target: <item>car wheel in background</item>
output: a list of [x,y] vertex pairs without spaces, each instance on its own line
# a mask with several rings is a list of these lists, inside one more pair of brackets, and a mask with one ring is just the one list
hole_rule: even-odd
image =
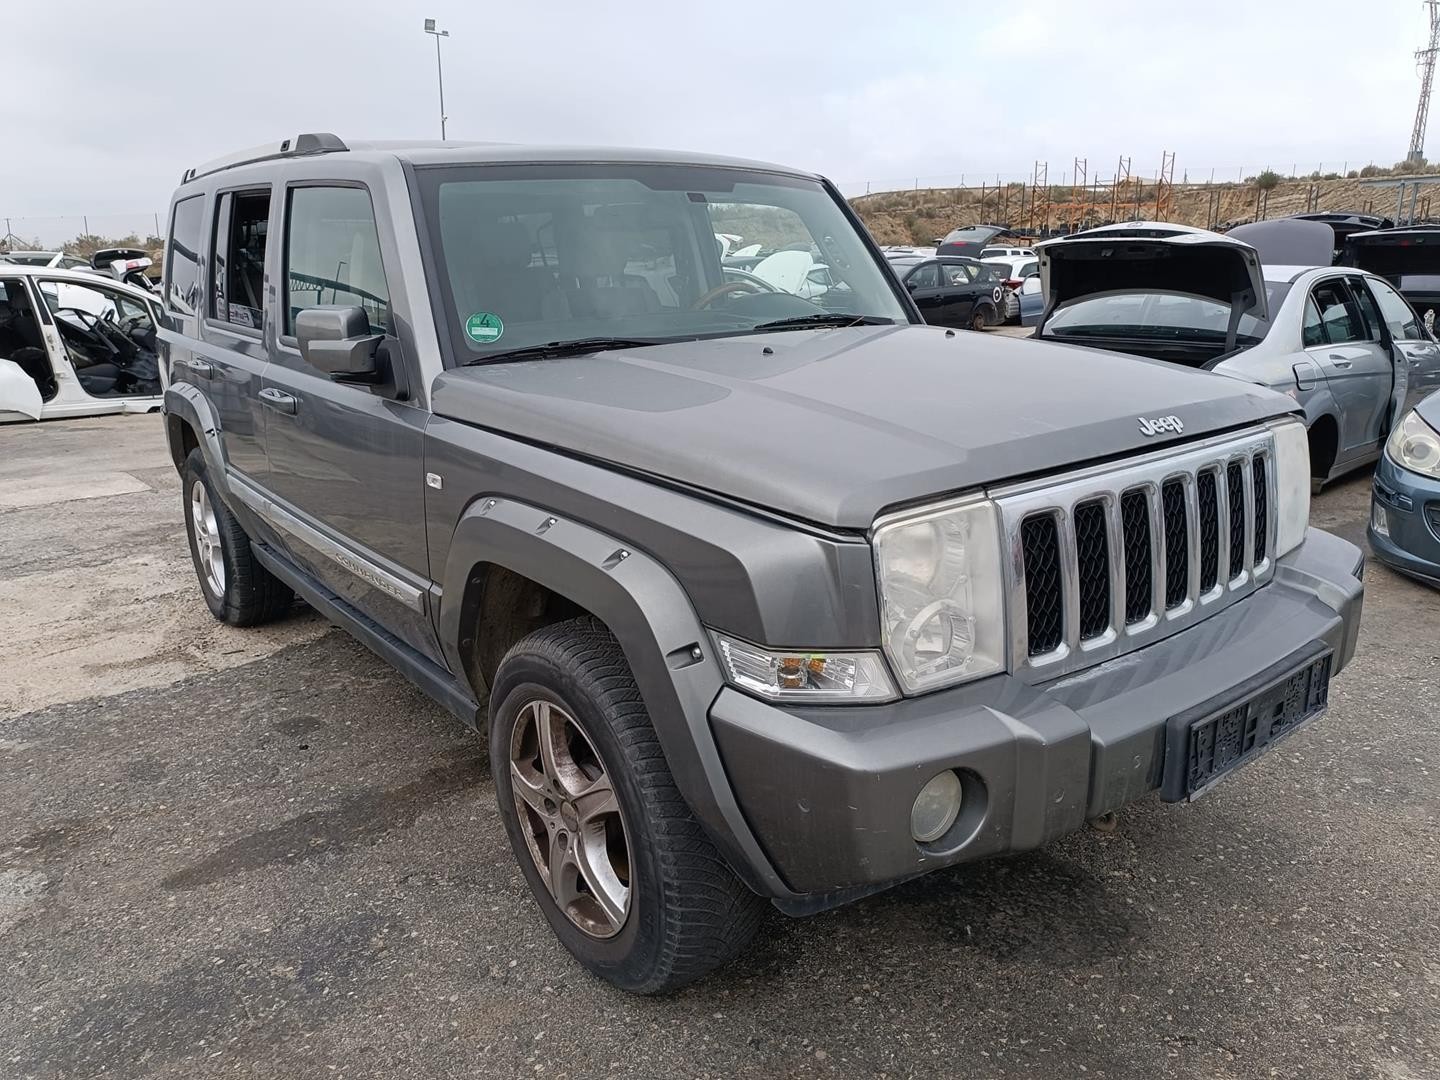
[[498,667],[490,699],[490,759],[501,816],[525,879],[556,936],[586,969],[623,990],[641,993],[665,992],[692,982],[740,954],[755,933],[765,904],[736,878],[704,833],[675,785],[639,691],[617,641],[601,623],[587,616],[546,626],[516,643]]
[[984,331],[990,324],[991,320],[990,313],[994,310],[982,305],[977,305],[973,310],[969,322],[969,329],[973,331]]
[[190,451],[181,473],[184,514],[191,555],[204,599],[215,618],[234,626],[250,626],[269,621],[288,611],[294,600],[293,591],[256,561],[247,535],[211,485],[203,453],[198,448]]

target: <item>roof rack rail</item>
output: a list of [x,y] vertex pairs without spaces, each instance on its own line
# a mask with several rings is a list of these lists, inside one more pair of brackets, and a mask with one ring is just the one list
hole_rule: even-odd
[[337,136],[330,133],[303,133],[277,143],[268,143],[213,160],[186,170],[182,175],[182,185],[199,177],[247,164],[275,158],[348,151],[348,146]]

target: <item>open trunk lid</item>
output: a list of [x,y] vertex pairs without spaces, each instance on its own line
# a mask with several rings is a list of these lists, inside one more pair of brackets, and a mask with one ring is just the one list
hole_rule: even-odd
[[1404,227],[1352,234],[1348,239],[1345,260],[1349,264],[1383,277],[1393,285],[1417,308],[1440,306],[1440,225]]
[[1262,263],[1268,266],[1288,266],[1321,267],[1334,263],[1339,238],[1335,227],[1326,222],[1296,218],[1286,218],[1235,226],[1225,236],[1247,243],[1255,249]]

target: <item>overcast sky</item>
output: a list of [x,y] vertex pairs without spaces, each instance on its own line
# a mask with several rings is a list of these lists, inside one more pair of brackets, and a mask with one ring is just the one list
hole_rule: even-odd
[[1125,153],[1137,172],[1153,176],[1163,150],[1177,151],[1176,180],[1280,170],[1395,162],[1406,153],[1418,89],[1412,54],[1428,32],[1419,0],[1204,0],[1001,0],[937,3],[747,0],[702,5],[650,0],[462,3],[436,0],[421,8],[389,0],[226,0],[52,0],[40,4],[8,0],[4,33],[7,94],[0,95],[0,214],[32,223],[57,215],[162,215],[182,168],[231,150],[311,130],[380,138],[438,136],[434,40],[421,32],[427,13],[452,33],[443,46],[450,137],[518,142],[625,144],[713,151],[774,160],[822,171],[851,191],[978,180],[982,175],[1028,176],[1035,159],[1048,159],[1055,183],[1079,155],[1106,176]]

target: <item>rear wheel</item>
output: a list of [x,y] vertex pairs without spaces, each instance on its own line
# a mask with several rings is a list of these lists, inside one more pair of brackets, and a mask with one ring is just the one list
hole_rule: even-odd
[[490,754],[500,811],[521,870],[554,933],[584,967],[624,991],[662,993],[696,980],[739,954],[754,934],[765,905],[737,879],[710,842],[676,788],[637,687],[615,638],[594,618],[582,617],[542,628],[513,646],[498,668],[491,693]]
[[197,447],[188,454],[182,472],[184,514],[192,558],[205,602],[216,619],[235,626],[250,626],[272,620],[290,609],[294,598],[292,590],[268,572],[254,557],[248,536],[213,489],[202,452]]
[[982,306],[977,306],[972,312],[969,322],[969,329],[973,331],[984,331],[990,324],[988,309]]

